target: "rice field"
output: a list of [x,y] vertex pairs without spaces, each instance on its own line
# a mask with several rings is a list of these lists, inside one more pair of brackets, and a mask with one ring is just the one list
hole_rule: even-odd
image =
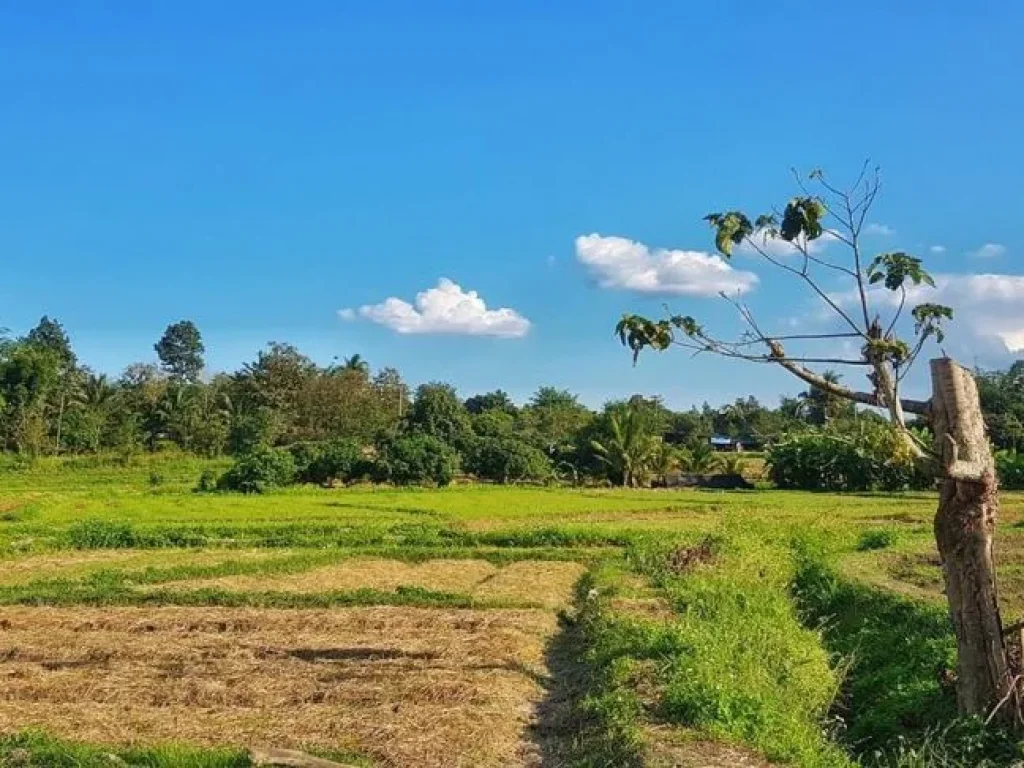
[[[929,650],[941,663],[950,644],[942,629],[940,576],[930,537],[934,495],[835,495],[764,491],[624,491],[468,486],[437,490],[297,488],[263,496],[195,493],[194,484],[207,462],[154,459],[132,467],[46,462],[0,475],[0,765],[110,765],[109,755],[133,765],[255,766],[266,748],[295,750],[343,765],[379,766],[820,765],[872,764],[870,756],[824,725],[859,672],[846,664],[817,615],[828,607],[799,591],[809,572],[803,551],[820,551],[833,579],[865,600],[891,599],[936,620],[941,642]],[[1024,616],[1024,494],[1004,494],[998,549],[1004,618],[1008,622]],[[911,705],[940,717],[949,694],[931,679]],[[854,712],[848,728],[868,728],[867,712]],[[867,737],[885,745],[885,728],[875,724]],[[893,733],[917,733],[902,720]]]

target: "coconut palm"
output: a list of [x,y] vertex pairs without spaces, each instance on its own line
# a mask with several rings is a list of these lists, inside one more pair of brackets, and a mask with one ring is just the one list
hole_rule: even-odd
[[[824,425],[835,419],[852,413],[854,409],[853,403],[829,391],[816,387],[811,387],[810,389],[800,394],[799,398],[803,401],[806,407],[805,413],[808,420],[813,424]],[[822,373],[822,379],[829,384],[838,385],[842,377],[836,371],[827,370]]]
[[624,486],[636,487],[645,479],[650,472],[658,453],[661,442],[660,438],[650,434],[646,428],[646,423],[641,410],[631,407],[620,413],[612,413],[609,419],[610,434],[604,441],[592,440],[591,446],[599,460],[608,466],[614,476],[618,477]]
[[695,474],[711,474],[719,465],[719,459],[712,447],[705,442],[698,442],[680,451],[680,466],[684,471]]
[[114,397],[116,390],[106,374],[98,374],[88,373],[81,382],[76,392],[76,402],[85,407],[98,408],[104,406]]
[[361,355],[357,353],[343,359],[339,371],[355,372],[368,375],[370,370],[369,364]]

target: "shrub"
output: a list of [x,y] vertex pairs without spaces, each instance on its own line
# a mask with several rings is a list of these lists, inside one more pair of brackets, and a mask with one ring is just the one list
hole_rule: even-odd
[[239,457],[231,468],[219,478],[217,485],[218,489],[240,491],[244,493],[261,493],[272,488],[287,485],[295,480],[295,462],[288,451],[266,447],[259,447]]
[[288,449],[295,463],[296,478],[298,482],[329,485],[334,481],[349,481],[367,475],[372,469],[371,463],[364,458],[362,445],[358,441],[351,439],[339,439],[325,442],[301,442],[291,445]]
[[296,478],[298,482],[314,482],[308,479],[313,466],[321,460],[325,451],[325,443],[316,441],[302,441],[291,444],[287,449],[291,455],[294,463]]
[[1024,454],[1009,450],[997,452],[996,457],[996,464],[999,481],[1002,487],[1009,490],[1024,490]]
[[321,455],[309,468],[307,474],[307,481],[327,485],[336,480],[347,481],[355,479],[366,474],[369,470],[368,462],[363,457],[362,445],[357,441],[350,439],[338,439],[324,444]]
[[543,452],[528,443],[514,438],[482,437],[473,441],[467,453],[465,464],[465,470],[480,478],[506,483],[514,481],[544,481],[552,476],[551,462]]
[[433,483],[440,486],[448,485],[452,480],[458,465],[458,457],[455,451],[446,443],[432,436],[420,433],[394,438],[382,446],[382,453],[376,465],[377,479],[390,481],[397,484],[414,484]]
[[873,529],[862,532],[858,540],[857,551],[870,551],[884,549],[894,544],[897,538],[896,532],[890,529]]
[[780,488],[835,491],[856,491],[921,489],[931,487],[933,480],[916,462],[913,453],[893,427],[880,423],[860,423],[853,429],[829,429],[792,435],[770,447],[766,459],[772,479]]
[[203,471],[196,486],[195,492],[206,493],[215,491],[217,487],[217,476],[214,470],[208,468]]

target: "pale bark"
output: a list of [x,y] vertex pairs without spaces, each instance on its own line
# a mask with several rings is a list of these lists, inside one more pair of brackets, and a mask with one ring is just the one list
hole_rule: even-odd
[[998,717],[1008,722],[1017,722],[1021,705],[1009,664],[997,598],[993,542],[999,499],[993,459],[987,438],[976,385],[970,372],[947,358],[931,361],[933,390],[932,413],[940,472],[940,501],[934,524],[936,540],[942,563],[947,598],[958,645],[957,684],[958,706],[962,714],[988,716],[999,706]]

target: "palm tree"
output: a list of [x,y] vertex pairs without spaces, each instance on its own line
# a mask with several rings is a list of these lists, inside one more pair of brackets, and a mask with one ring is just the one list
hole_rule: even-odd
[[365,375],[369,374],[370,368],[369,364],[361,355],[357,353],[343,359],[340,371],[346,371],[357,372]]
[[714,450],[707,442],[698,442],[680,451],[680,466],[684,471],[695,474],[711,474],[719,465],[719,459],[716,455]]
[[[808,391],[800,393],[799,397],[806,405],[807,420],[814,424],[824,425],[833,419],[841,415],[852,406],[850,402],[828,391],[812,386]],[[842,377],[835,370],[825,370],[822,375],[822,379],[831,384],[838,384]]]
[[77,392],[76,402],[83,406],[97,408],[103,406],[112,399],[116,391],[106,374],[95,374],[89,373],[83,381]]
[[746,462],[739,455],[734,454],[717,458],[718,468],[723,474],[738,475],[742,475],[746,467]]
[[611,469],[612,473],[620,478],[622,486],[637,487],[649,472],[657,455],[661,440],[647,432],[644,418],[639,409],[631,407],[620,413],[613,413],[609,418],[610,436],[603,442],[592,439],[591,444],[597,458]]
[[660,478],[663,485],[668,485],[668,477],[673,471],[677,469],[680,463],[680,458],[678,453],[673,446],[660,440],[657,449],[653,458],[652,467],[656,475]]

